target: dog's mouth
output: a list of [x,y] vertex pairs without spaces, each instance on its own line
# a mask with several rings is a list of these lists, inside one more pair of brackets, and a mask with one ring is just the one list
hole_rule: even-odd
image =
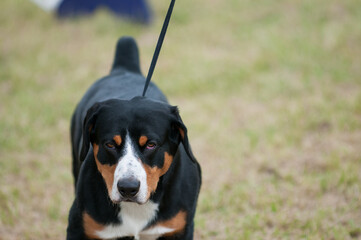
[[135,203],[141,205],[145,204],[150,200],[148,199],[145,201],[140,201],[137,197],[127,198],[121,196],[119,200],[116,200],[110,199],[113,203],[114,204],[119,204],[123,202],[131,203]]
[[123,197],[121,201],[122,202],[127,202],[138,203],[139,202],[136,197],[132,198],[125,198]]

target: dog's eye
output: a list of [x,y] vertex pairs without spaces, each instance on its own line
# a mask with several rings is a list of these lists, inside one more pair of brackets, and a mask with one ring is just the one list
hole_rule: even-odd
[[115,145],[111,142],[109,142],[105,144],[106,147],[110,149],[114,149],[115,147]]
[[157,145],[156,144],[155,142],[149,142],[146,144],[146,148],[150,150],[151,150],[155,149]]

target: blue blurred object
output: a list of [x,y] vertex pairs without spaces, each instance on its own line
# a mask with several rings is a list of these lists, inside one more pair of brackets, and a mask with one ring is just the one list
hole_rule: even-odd
[[57,15],[61,18],[74,16],[78,15],[91,14],[99,7],[103,7],[107,8],[114,13],[119,16],[126,17],[132,20],[143,23],[150,23],[151,19],[151,12],[145,0],[63,0],[59,5],[57,9]]

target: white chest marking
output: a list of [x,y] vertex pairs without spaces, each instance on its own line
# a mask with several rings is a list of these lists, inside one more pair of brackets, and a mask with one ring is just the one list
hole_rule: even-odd
[[161,226],[157,226],[146,230],[140,233],[140,239],[143,240],[151,240],[156,239],[164,234],[169,233],[174,231],[174,229]]
[[121,219],[121,224],[114,225],[110,225],[100,231],[97,231],[96,235],[103,239],[109,239],[121,237],[131,236],[135,236],[136,239],[139,239],[139,234],[150,221],[153,220],[158,210],[158,204],[157,204],[150,201],[143,205],[139,205],[135,203],[121,202],[121,210],[119,214],[119,218]]

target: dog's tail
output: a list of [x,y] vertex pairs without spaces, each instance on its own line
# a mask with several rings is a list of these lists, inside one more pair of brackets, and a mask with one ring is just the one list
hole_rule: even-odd
[[117,44],[116,49],[114,60],[111,71],[113,71],[119,68],[121,68],[137,73],[141,73],[139,59],[139,53],[137,45],[135,41],[132,37],[123,37],[118,40]]

